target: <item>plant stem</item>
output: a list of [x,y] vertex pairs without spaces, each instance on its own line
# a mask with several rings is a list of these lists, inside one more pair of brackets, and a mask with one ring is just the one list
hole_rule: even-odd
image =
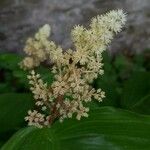
[[63,95],[59,95],[56,100],[55,103],[52,108],[51,114],[49,120],[49,124],[52,125],[56,118],[60,115],[58,109],[57,110],[57,105],[60,104],[60,106],[63,102],[63,98],[64,96]]

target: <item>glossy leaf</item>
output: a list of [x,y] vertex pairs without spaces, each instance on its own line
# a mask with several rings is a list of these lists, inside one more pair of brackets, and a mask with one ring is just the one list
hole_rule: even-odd
[[89,118],[83,119],[82,121],[70,120],[66,120],[62,124],[58,122],[54,124],[51,128],[47,128],[39,129],[33,127],[29,127],[22,130],[17,133],[5,144],[1,150],[150,150],[150,117],[140,115],[126,111],[121,110],[108,107],[102,107],[99,109],[93,110],[90,114]]
[[24,122],[24,117],[26,116],[28,109],[34,108],[33,107],[33,103],[32,96],[28,94],[22,94],[8,93],[6,94],[0,94],[0,136],[2,136],[2,133],[13,131],[17,130],[18,129],[23,126]]

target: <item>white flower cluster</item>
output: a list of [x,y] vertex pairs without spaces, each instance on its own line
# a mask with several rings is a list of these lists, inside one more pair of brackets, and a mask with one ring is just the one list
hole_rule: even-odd
[[62,49],[59,45],[58,48],[53,41],[49,41],[48,38],[50,36],[50,32],[51,30],[50,26],[46,24],[41,28],[39,30],[35,35],[34,38],[29,38],[26,43],[26,45],[24,49],[24,51],[28,56],[24,58],[24,59],[20,64],[21,68],[26,69],[31,69],[40,65],[41,62],[48,61],[50,62],[51,60],[56,61],[57,61],[57,57],[58,55],[62,55]]
[[101,101],[105,97],[105,93],[100,89],[96,90],[90,84],[98,75],[102,75],[103,73],[102,53],[106,48],[113,38],[114,34],[120,32],[126,20],[126,16],[121,9],[116,11],[111,11],[105,15],[98,16],[92,19],[90,26],[88,29],[78,25],[73,28],[71,33],[73,42],[75,46],[75,50],[69,49],[64,52],[60,46],[56,46],[54,42],[48,40],[50,29],[49,25],[46,25],[41,28],[38,33],[36,33],[34,39],[30,38],[27,42],[27,44],[24,50],[28,56],[20,63],[21,67],[25,69],[31,69],[40,65],[41,61],[42,62],[46,61],[54,63],[51,69],[54,74],[55,79],[52,85],[48,85],[42,81],[39,74],[36,74],[33,70],[28,77],[32,92],[36,101],[35,105],[41,108],[38,113],[36,110],[28,112],[28,116],[24,119],[29,122],[29,125],[34,125],[39,127],[51,125],[56,118],[62,121],[66,118],[71,118],[74,113],[79,121],[82,117],[88,117],[89,108],[85,107],[85,103],[90,102],[94,99]]

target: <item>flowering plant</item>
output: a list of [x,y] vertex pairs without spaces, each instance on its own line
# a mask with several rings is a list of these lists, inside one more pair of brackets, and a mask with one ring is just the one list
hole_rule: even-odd
[[[50,126],[57,118],[62,122],[66,118],[71,118],[75,113],[77,121],[84,117],[88,117],[88,113],[89,109],[85,104],[92,101],[93,99],[97,99],[100,103],[105,96],[105,92],[100,89],[95,89],[90,85],[98,76],[103,74],[102,52],[107,48],[113,38],[114,34],[120,32],[126,20],[126,16],[121,9],[116,11],[111,11],[105,15],[98,16],[93,18],[88,29],[78,25],[73,28],[71,34],[74,45],[74,49],[63,51],[61,47],[56,45],[53,41],[49,41],[48,38],[50,34],[51,29],[49,25],[45,25],[35,34],[34,38],[29,38],[24,49],[25,52],[28,56],[24,58],[20,64],[21,68],[30,70],[30,74],[28,75],[29,83],[31,86],[31,90],[34,96],[35,104],[39,109],[31,111],[31,110],[28,111],[28,115],[25,119],[29,125],[33,125],[40,128],[44,126]],[[43,81],[40,75],[33,70],[34,67],[38,67],[44,60],[50,65],[50,69],[54,74],[54,82],[50,85],[49,85]]]

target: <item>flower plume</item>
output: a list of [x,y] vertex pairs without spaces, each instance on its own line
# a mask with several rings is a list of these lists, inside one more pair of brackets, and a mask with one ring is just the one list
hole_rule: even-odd
[[[92,19],[88,29],[82,26],[78,25],[73,28],[71,32],[71,35],[75,49],[76,50],[69,49],[65,51],[62,50],[61,46],[56,45],[53,41],[48,40],[51,30],[50,26],[46,24],[35,34],[34,38],[29,38],[26,43],[24,50],[27,55],[20,64],[21,68],[25,69],[30,70],[30,74],[28,75],[29,83],[31,86],[31,90],[34,96],[35,101],[35,105],[40,108],[40,111],[34,110],[33,111],[29,110],[28,115],[25,119],[29,125],[34,125],[38,127],[48,126],[52,124],[57,118],[62,122],[66,118],[71,118],[75,114],[77,120],[79,120],[83,117],[88,117],[89,108],[85,106],[85,103],[91,102],[93,99],[97,99],[100,103],[105,96],[105,92],[100,89],[94,89],[91,85],[94,79],[96,79],[98,75],[102,75],[104,73],[103,68],[102,57],[102,53],[107,47],[110,43],[116,33],[120,32],[122,28],[126,21],[126,16],[121,9],[116,11],[111,11],[107,14],[98,16]],[[53,65],[49,69],[54,73],[54,79],[53,84],[49,85],[43,81],[40,75],[33,70],[34,67],[38,67],[43,61],[51,62]]]

